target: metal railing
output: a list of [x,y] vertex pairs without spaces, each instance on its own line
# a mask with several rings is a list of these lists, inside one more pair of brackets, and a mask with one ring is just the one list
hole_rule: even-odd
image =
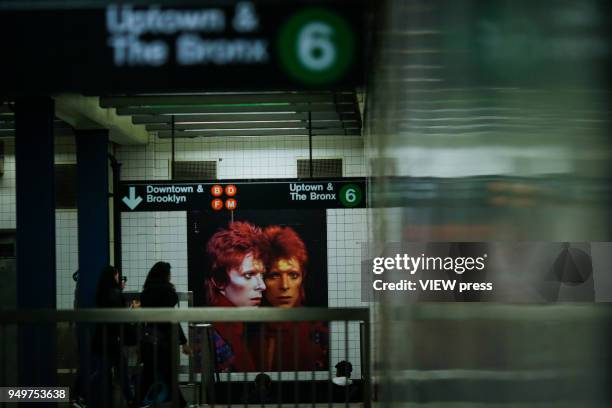
[[[108,359],[107,335],[109,328],[118,327],[122,334],[127,324],[138,324],[137,347],[141,352],[143,336],[141,327],[145,324],[158,323],[172,324],[190,322],[190,331],[197,326],[213,327],[217,323],[262,323],[267,324],[277,322],[343,322],[344,337],[342,342],[335,341],[337,346],[343,342],[345,359],[349,357],[349,344],[359,342],[358,357],[361,361],[361,378],[357,380],[361,385],[359,402],[363,401],[364,407],[369,408],[371,399],[370,363],[370,313],[368,308],[300,308],[292,309],[270,308],[214,308],[169,309],[165,308],[127,309],[33,310],[0,311],[0,368],[0,385],[5,386],[20,385],[7,380],[7,353],[20,348],[21,331],[27,328],[39,331],[41,337],[52,335],[54,328],[63,323],[76,323],[76,327],[89,327],[90,335],[95,333],[93,327],[97,326],[103,329],[96,333],[103,338],[103,359]],[[337,362],[331,361],[329,352],[327,356],[329,365],[321,370],[311,370],[310,375],[298,377],[298,373],[294,371],[292,382],[278,373],[277,389],[278,393],[272,401],[280,406],[289,402],[297,404],[311,403],[313,407],[326,401],[329,406],[334,402],[350,403],[348,397],[342,401],[332,401],[332,366]],[[225,400],[215,397],[214,386],[219,383],[219,373],[210,369],[214,364],[214,340],[207,336],[210,344],[200,345],[202,367],[199,384],[197,404],[206,403],[214,406],[220,400],[229,406],[240,401],[245,405],[254,402],[247,399],[248,388],[246,372],[226,376],[223,393],[227,393]],[[172,398],[172,406],[179,406],[179,330],[170,330],[171,343],[172,383],[169,392]],[[285,391],[291,388],[297,393],[298,388],[312,390],[312,396],[289,397],[287,392],[280,392],[282,386]],[[359,336],[349,336],[349,321],[359,325]],[[320,395],[314,396],[315,391],[321,392],[321,384],[328,387],[327,401]],[[192,369],[193,365],[190,360],[189,382],[196,382],[197,378]],[[18,374],[20,370],[28,370],[18,358],[17,370],[12,374]],[[202,357],[212,344],[213,354]],[[243,378],[240,385],[232,387],[239,377]],[[47,356],[53,367],[54,356]],[[236,399],[236,387],[242,396]],[[143,390],[138,390],[137,395],[142,396]],[[294,349],[296,357],[300,350]],[[250,376],[260,371],[251,371]],[[315,376],[315,371],[323,374]],[[45,384],[52,387],[58,384]],[[81,360],[85,354],[80,352]]]

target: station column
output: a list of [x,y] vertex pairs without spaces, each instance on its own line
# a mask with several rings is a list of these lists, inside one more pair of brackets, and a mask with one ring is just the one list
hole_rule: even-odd
[[109,264],[110,253],[109,248],[109,184],[108,173],[109,169],[108,160],[108,130],[103,129],[99,130],[82,130],[77,132],[76,142],[77,152],[77,196],[78,218],[79,272],[78,306],[82,308],[95,307],[95,295],[98,279],[103,268]]
[[[16,175],[17,273],[17,304],[19,309],[54,309],[56,305],[55,201],[53,124],[54,118],[54,101],[48,97],[33,97],[17,100],[15,104],[16,135],[15,140]],[[27,386],[42,386],[55,384],[56,370],[56,358],[55,325],[33,325],[21,324],[18,333],[18,360],[19,384]]]

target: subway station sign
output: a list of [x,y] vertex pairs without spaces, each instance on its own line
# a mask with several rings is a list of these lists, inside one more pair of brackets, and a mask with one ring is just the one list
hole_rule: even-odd
[[145,90],[150,92],[208,90],[243,90],[341,88],[362,84],[364,54],[362,36],[365,30],[363,22],[366,13],[364,2],[355,0],[315,1],[185,1],[131,2],[29,2],[11,1],[0,3],[0,33],[6,40],[2,53],[4,76],[12,79],[4,85],[7,92],[39,91],[121,92]]
[[211,183],[153,181],[121,182],[119,196],[121,203],[120,210],[128,212],[141,211],[178,211],[212,209],[218,211],[232,211],[242,209],[315,209],[338,208],[365,208],[366,192],[365,178],[345,178],[333,180],[307,180],[245,181],[222,181]]

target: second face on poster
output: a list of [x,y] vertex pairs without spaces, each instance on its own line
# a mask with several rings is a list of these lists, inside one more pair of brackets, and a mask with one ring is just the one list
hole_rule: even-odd
[[[188,213],[189,288],[193,291],[195,306],[245,307],[277,307],[286,308],[310,306],[327,307],[327,255],[326,215],[324,210],[283,210],[277,211],[245,210],[234,212],[232,221],[229,213],[206,211],[193,211]],[[329,332],[328,325],[323,322],[287,322],[259,324],[232,323],[214,323],[210,337],[214,347],[216,370],[222,372],[278,371],[309,371],[328,370]]]

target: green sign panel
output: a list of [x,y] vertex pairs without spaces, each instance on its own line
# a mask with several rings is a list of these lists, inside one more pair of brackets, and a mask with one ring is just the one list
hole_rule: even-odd
[[362,201],[363,195],[361,187],[355,184],[350,184],[343,186],[340,190],[339,195],[339,199],[342,204],[346,207],[355,207],[359,205]]
[[293,15],[280,31],[278,51],[283,67],[289,75],[300,81],[314,85],[320,85],[334,82],[345,74],[354,61],[355,41],[354,34],[345,19],[331,11],[316,8],[299,12]]

